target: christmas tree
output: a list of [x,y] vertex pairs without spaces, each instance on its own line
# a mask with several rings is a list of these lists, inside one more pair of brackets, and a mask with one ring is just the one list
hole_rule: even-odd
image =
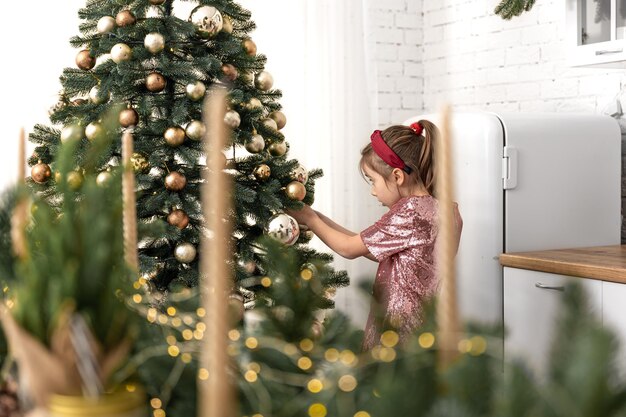
[[[165,222],[165,230],[157,235],[142,235],[139,244],[140,271],[151,287],[161,293],[168,292],[173,282],[192,287],[198,284],[198,246],[205,223],[200,210],[199,190],[205,158],[200,141],[206,133],[201,118],[202,103],[212,87],[218,86],[228,92],[228,110],[223,121],[231,130],[230,144],[225,151],[224,164],[235,180],[233,222],[236,277],[232,292],[238,297],[241,291],[248,301],[264,299],[262,277],[270,273],[260,255],[264,251],[259,239],[266,233],[288,245],[296,244],[305,256],[304,263],[327,264],[332,258],[307,249],[305,245],[312,236],[308,231],[300,231],[297,223],[282,210],[314,202],[314,180],[322,176],[319,170],[308,171],[296,161],[287,158],[288,145],[281,130],[287,122],[279,103],[280,91],[274,89],[272,75],[263,70],[267,58],[259,53],[249,34],[255,27],[249,12],[231,0],[200,0],[188,16],[176,16],[174,0],[88,0],[85,7],[79,11],[81,35],[71,39],[71,45],[81,49],[76,56],[76,67],[65,69],[61,77],[62,94],[50,117],[53,127],[37,125],[29,137],[37,146],[29,162],[32,167],[32,184],[54,204],[60,182],[69,181],[79,189],[83,173],[86,152],[97,137],[110,133],[121,137],[122,130],[133,129],[136,153],[133,157],[137,188],[137,215],[141,226]],[[74,170],[64,178],[56,174],[55,160],[60,144],[77,141]],[[120,140],[114,141],[97,168],[99,184],[108,181],[111,168],[120,164]],[[108,133],[101,116],[112,109],[119,113],[119,124]],[[346,286],[347,276],[336,271],[322,284],[327,287]],[[330,306],[331,302],[320,297],[319,306]],[[214,198],[223,198],[216,192]]]

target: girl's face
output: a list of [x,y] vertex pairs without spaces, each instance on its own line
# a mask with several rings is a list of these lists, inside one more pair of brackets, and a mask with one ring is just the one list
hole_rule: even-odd
[[371,185],[371,194],[384,206],[391,208],[401,197],[398,187],[393,184],[388,183],[384,177],[372,169],[366,164],[364,164],[363,169],[365,176]]

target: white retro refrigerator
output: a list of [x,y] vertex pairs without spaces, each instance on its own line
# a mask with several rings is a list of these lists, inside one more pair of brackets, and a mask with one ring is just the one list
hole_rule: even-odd
[[[555,114],[499,114],[479,112],[453,114],[452,122],[455,193],[464,222],[462,237],[457,259],[458,298],[463,319],[490,323],[503,321],[503,270],[497,258],[501,253],[523,251],[620,244],[621,214],[621,133],[616,121],[606,116]],[[435,114],[408,119],[407,124],[423,118],[438,122]]]

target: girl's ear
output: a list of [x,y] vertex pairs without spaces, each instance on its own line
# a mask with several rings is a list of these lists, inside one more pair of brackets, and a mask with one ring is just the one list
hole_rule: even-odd
[[402,186],[405,180],[405,174],[403,171],[398,168],[394,168],[392,172],[392,177],[394,181],[398,186]]

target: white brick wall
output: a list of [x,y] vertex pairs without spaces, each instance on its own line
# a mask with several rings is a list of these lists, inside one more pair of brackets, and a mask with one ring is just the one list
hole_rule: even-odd
[[537,2],[532,11],[509,21],[492,14],[496,1],[480,2],[469,0],[392,0],[369,5],[369,20],[373,30],[373,44],[378,84],[379,125],[383,126],[399,122],[410,116],[427,111],[435,111],[443,101],[449,101],[457,110],[474,110],[542,112],[600,112],[615,96],[626,82],[626,73],[618,70],[572,68],[567,65],[565,38],[565,13],[563,0],[544,0]]

